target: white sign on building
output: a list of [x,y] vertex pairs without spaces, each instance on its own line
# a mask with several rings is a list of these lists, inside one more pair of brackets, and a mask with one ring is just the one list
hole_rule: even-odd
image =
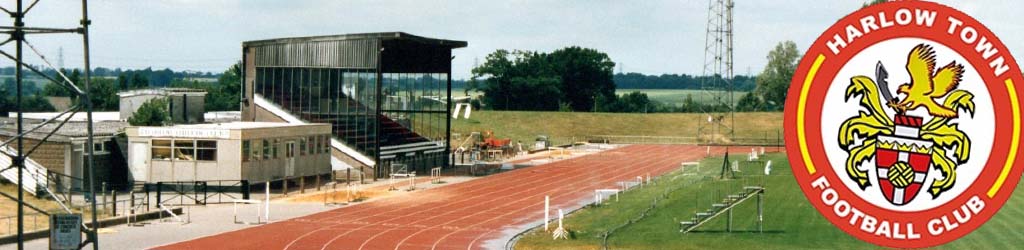
[[160,137],[183,138],[201,138],[224,139],[230,139],[230,130],[222,129],[198,129],[190,128],[192,129],[153,127],[140,127],[138,133],[140,137]]
[[81,242],[81,226],[82,219],[80,214],[52,214],[50,218],[50,245],[49,249],[56,250],[78,250]]

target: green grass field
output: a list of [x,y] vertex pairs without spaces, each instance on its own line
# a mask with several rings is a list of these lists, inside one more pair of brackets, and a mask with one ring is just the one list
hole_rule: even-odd
[[[632,92],[641,92],[647,94],[651,100],[674,106],[681,106],[686,97],[690,96],[698,103],[704,103],[713,102],[714,98],[719,96],[725,99],[729,98],[729,94],[722,92],[711,92],[699,90],[675,89],[617,89],[616,94],[621,95]],[[735,102],[748,92],[742,91],[735,91],[733,94],[733,101]]]
[[[771,177],[760,175],[762,167],[756,164],[743,164],[741,177],[735,180],[722,181],[714,178],[720,171],[722,157],[705,159],[698,171],[686,170],[697,175],[684,175],[678,171],[664,176],[654,185],[623,194],[620,202],[610,202],[603,206],[586,208],[571,215],[565,221],[568,228],[573,231],[575,239],[554,241],[549,234],[539,230],[530,231],[516,244],[516,249],[601,249],[601,236],[606,230],[638,216],[655,198],[670,188],[681,187],[658,204],[650,215],[613,233],[609,240],[610,249],[874,249],[878,247],[858,240],[836,228],[823,218],[806,200],[793,178],[784,154],[768,154],[774,165]],[[701,232],[679,233],[678,221],[690,219],[695,211],[708,209],[715,193],[737,191],[743,186],[763,182],[766,188],[764,233],[739,232],[724,233],[726,219],[722,215],[700,228]],[[1024,222],[1024,192],[1016,192],[998,214],[982,227],[965,237],[939,248],[958,249],[1017,249],[1024,241],[1020,230]],[[756,230],[756,203],[751,200],[735,208],[733,229],[737,231]]]
[[[549,112],[490,111],[473,111],[470,119],[452,119],[452,133],[467,135],[471,132],[493,131],[498,138],[510,138],[514,141],[521,140],[525,143],[533,141],[537,135],[547,135],[557,143],[564,143],[590,135],[664,136],[679,137],[696,137],[698,128],[698,122],[706,121],[706,117],[698,113],[666,113],[644,114],[609,113]],[[772,142],[781,141],[782,113],[737,113],[735,119],[736,138],[750,138]]]

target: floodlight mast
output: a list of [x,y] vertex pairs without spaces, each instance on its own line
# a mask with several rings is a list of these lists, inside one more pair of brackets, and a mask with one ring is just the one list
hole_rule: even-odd
[[702,140],[710,144],[728,143],[734,136],[734,118],[735,104],[734,100],[733,63],[733,10],[734,4],[732,0],[709,0],[708,17],[706,31],[705,56],[701,81],[700,105],[702,114],[707,118],[707,125],[703,122],[698,122],[698,140]]

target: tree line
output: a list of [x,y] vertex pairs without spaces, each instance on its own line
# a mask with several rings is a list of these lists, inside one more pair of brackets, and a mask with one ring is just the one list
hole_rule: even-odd
[[[636,73],[613,74],[615,63],[604,53],[590,48],[568,47],[548,53],[518,50],[498,50],[488,55],[485,63],[473,69],[470,81],[453,81],[453,88],[464,84],[467,91],[482,91],[483,97],[471,100],[476,108],[501,110],[600,112],[725,112],[731,108],[722,102],[709,103],[696,101],[697,97],[685,96],[679,105],[662,103],[650,99],[644,92],[634,92],[617,95],[616,88],[657,89],[661,88],[684,89],[700,89],[701,82],[715,79],[685,75],[648,76]],[[202,89],[208,91],[205,108],[210,111],[238,110],[240,87],[241,65],[235,64],[222,73],[217,74],[217,81],[201,81],[184,76],[197,76],[184,72],[175,73],[169,70],[116,70],[104,72],[121,72],[115,76],[93,76],[91,89],[92,103],[95,111],[113,111],[119,108],[118,91],[154,87],[181,87]],[[781,42],[767,54],[768,64],[756,77],[738,76],[733,79],[737,91],[747,91],[732,108],[738,111],[782,111],[789,84],[800,55],[794,42]],[[74,97],[68,89],[53,83],[48,83],[41,89],[32,84],[23,84],[24,97],[22,110],[33,112],[55,111],[45,97]],[[0,87],[0,116],[13,111],[15,87],[14,78],[6,77]],[[64,72],[74,82],[80,82],[82,75],[78,69]]]
[[[723,81],[720,76],[693,76],[686,74],[675,74],[647,75],[639,73],[618,73],[613,76],[613,80],[619,89],[684,89],[697,90],[702,89],[702,83],[709,82],[718,82]],[[737,75],[732,78],[733,87],[735,91],[752,91],[756,86],[756,82],[754,77],[742,75]]]
[[[98,77],[117,77],[126,74],[142,74],[145,78],[153,80],[153,86],[166,86],[172,79],[189,78],[215,78],[220,77],[221,73],[183,70],[185,71],[175,71],[168,68],[162,69],[153,69],[150,67],[143,69],[130,69],[114,68],[96,67],[90,72],[91,76]],[[56,77],[57,70],[49,67],[37,65],[32,65],[32,67],[38,69],[47,76]],[[15,72],[15,67],[11,66],[0,67],[0,76],[14,76]],[[38,78],[38,76],[25,70],[25,76],[29,78]]]
[[490,109],[496,110],[569,111],[596,111],[598,107],[605,106],[618,98],[615,94],[615,86],[612,80],[612,70],[615,65],[606,54],[593,49],[577,47],[569,47],[548,53],[518,50],[513,51],[498,50],[488,55],[484,64],[472,69],[472,76],[467,89],[483,91],[482,102]]
[[[116,75],[94,74],[91,80],[91,88],[89,92],[94,111],[115,111],[119,109],[119,98],[117,93],[121,91],[154,87],[184,87],[202,89],[207,91],[205,108],[209,111],[225,111],[238,110],[239,101],[241,68],[239,64],[235,64],[223,73],[214,74],[198,73],[189,73],[185,71],[176,72],[168,70],[152,70],[148,68],[141,70],[122,70],[118,69],[104,72],[120,72]],[[28,112],[47,112],[56,111],[45,97],[69,97],[73,103],[78,103],[78,98],[71,90],[59,84],[48,81],[41,89],[32,84],[23,81],[23,97],[22,110]],[[16,84],[14,78],[6,77],[0,86],[0,116],[5,116],[10,112],[15,111],[16,97]],[[65,76],[81,88],[85,88],[82,82],[83,75],[79,69],[63,70]],[[203,77],[216,76],[217,81],[208,81],[188,80],[199,76]],[[63,79],[54,71],[48,71],[54,79]]]
[[679,105],[661,103],[650,99],[644,92],[634,92],[616,95],[615,88],[634,89],[700,89],[704,81],[722,80],[718,76],[700,77],[685,75],[672,75],[650,76],[637,73],[612,74],[615,63],[604,53],[593,49],[577,47],[568,47],[548,53],[533,51],[499,49],[487,56],[484,64],[473,68],[471,78],[466,84],[466,90],[484,92],[479,100],[471,100],[476,108],[497,110],[551,111],[600,112],[721,112],[733,109],[741,112],[782,110],[789,84],[801,55],[791,40],[779,44],[767,54],[768,64],[757,76],[737,76],[733,78],[734,90],[746,92],[733,107],[725,102],[697,102],[693,96],[686,96]]

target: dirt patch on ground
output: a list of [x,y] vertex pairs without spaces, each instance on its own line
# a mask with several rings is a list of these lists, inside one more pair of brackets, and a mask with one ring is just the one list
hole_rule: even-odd
[[396,179],[393,185],[386,179],[380,180],[375,183],[360,185],[353,185],[351,190],[344,184],[339,184],[334,188],[327,188],[321,191],[284,198],[282,200],[286,202],[305,203],[343,203],[351,201],[356,202],[386,197],[405,193],[413,191],[429,189],[473,179],[475,177],[455,176],[445,176],[436,182],[428,178],[420,177],[415,180],[415,188],[411,190],[408,179]]

